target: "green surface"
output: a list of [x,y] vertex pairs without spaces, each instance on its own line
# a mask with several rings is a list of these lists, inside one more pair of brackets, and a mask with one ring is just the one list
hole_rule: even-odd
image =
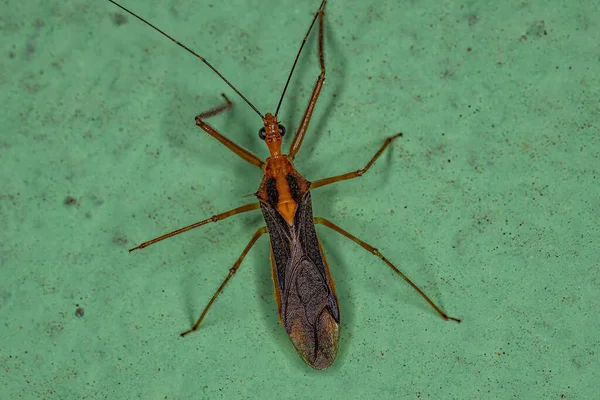
[[[333,232],[318,228],[332,267],[342,308],[342,336],[338,360],[326,371],[312,371],[298,358],[278,321],[272,290],[266,238],[261,239],[209,313],[201,331],[182,340],[177,335],[191,325],[261,221],[260,213],[232,218],[130,254],[126,250],[145,240],[247,202],[260,181],[260,173],[194,126],[194,115],[218,104],[223,90],[236,102],[235,110],[209,122],[263,158],[267,154],[256,134],[261,121],[202,63],[134,19],[126,17],[107,1],[7,1],[2,6],[0,181],[0,320],[0,398],[5,399],[314,399],[325,398],[518,399],[593,399],[599,388],[598,252],[600,209],[598,100],[600,96],[600,13],[595,1],[484,2],[330,1],[326,23],[327,80],[296,166],[310,180],[361,168],[387,136],[403,130],[404,135],[363,178],[314,191],[315,210],[375,246],[452,315],[465,320],[459,325],[441,320],[415,292],[375,257]],[[273,111],[300,40],[319,1],[223,2],[127,0],[125,4],[205,56],[264,112]],[[311,38],[279,117],[294,132],[318,73],[315,37]]]

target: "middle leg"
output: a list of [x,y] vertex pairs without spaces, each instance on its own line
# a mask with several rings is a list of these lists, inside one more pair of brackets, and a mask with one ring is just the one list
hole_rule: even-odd
[[129,252],[147,247],[155,243],[179,234],[204,225],[208,223],[217,222],[231,216],[250,211],[258,209],[260,207],[260,203],[250,203],[222,213],[214,215],[212,217],[176,230],[145,242],[129,250]]
[[323,186],[328,185],[333,183],[358,177],[362,176],[374,163],[384,151],[388,147],[392,141],[398,137],[402,136],[402,132],[395,135],[387,138],[384,143],[378,151],[367,164],[365,167],[359,170],[335,176],[327,178],[321,179],[311,183],[310,189],[314,189]]

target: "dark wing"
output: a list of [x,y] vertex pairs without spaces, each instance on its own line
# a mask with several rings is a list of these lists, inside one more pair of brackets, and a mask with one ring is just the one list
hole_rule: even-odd
[[338,349],[340,314],[333,282],[326,262],[320,248],[314,225],[310,192],[306,192],[297,205],[293,224],[289,225],[276,209],[267,204],[261,203],[261,207],[270,235],[275,288],[278,301],[280,318],[296,350],[308,365],[317,369],[327,368],[335,359]]

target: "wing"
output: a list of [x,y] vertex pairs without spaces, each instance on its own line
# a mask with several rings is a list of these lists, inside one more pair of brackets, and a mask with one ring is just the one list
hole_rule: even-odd
[[332,278],[317,237],[313,221],[312,208],[310,192],[306,192],[297,205],[292,226],[288,224],[276,209],[262,202],[261,207],[269,232],[271,242],[272,264],[274,274],[275,294],[279,309],[279,315],[288,335],[297,351],[307,364],[316,369],[323,369],[331,365],[337,354],[339,338],[339,326],[340,320],[339,307]]

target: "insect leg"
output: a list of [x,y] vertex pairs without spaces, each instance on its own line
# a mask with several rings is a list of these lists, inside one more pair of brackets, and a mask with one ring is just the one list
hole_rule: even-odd
[[215,215],[207,219],[179,229],[169,233],[165,234],[153,239],[145,242],[129,250],[129,252],[147,247],[155,243],[179,234],[212,222],[216,222],[224,219],[234,215],[258,209],[261,205],[258,203],[251,203],[228,211],[220,214]]
[[335,224],[325,218],[315,217],[313,222],[321,224],[337,232],[353,241],[382,260],[396,273],[401,277],[418,292],[441,317],[446,320],[452,320],[460,324],[461,320],[447,315],[415,284],[403,273],[399,270],[385,257],[375,248],[363,241],[359,239]]
[[218,295],[219,295],[230,279],[236,272],[246,255],[256,242],[263,234],[267,232],[267,227],[262,227],[257,230],[254,234],[244,250],[243,251],[232,267],[231,267],[227,276],[219,287],[214,294],[211,299],[202,312],[200,316],[192,328],[180,334],[183,337],[190,333],[196,331],[201,323],[207,312],[215,300]]
[[201,113],[196,116],[197,119],[203,119],[218,115],[219,114],[226,111],[231,109],[233,106],[233,104],[224,93],[221,93],[221,97],[222,96],[226,102],[222,104],[206,111]]
[[[319,59],[321,71],[312,93],[310,100],[292,143],[290,149],[288,157],[292,160],[294,159],[295,155],[299,150],[313,113],[314,108],[321,91],[324,82],[326,70],[325,67],[324,55],[323,36],[324,10],[325,2],[324,0],[320,8],[317,13],[319,20],[319,35],[318,39]],[[304,43],[307,39],[311,29],[309,29],[304,39]]]
[[243,159],[251,164],[256,166],[262,169],[264,163],[255,155],[232,141],[221,134],[202,120],[206,118],[217,115],[227,110],[232,108],[233,104],[224,94],[221,94],[225,100],[225,103],[200,114],[195,117],[196,125],[213,137],[219,141],[228,148]]
[[402,132],[395,135],[387,138],[381,147],[375,155],[371,159],[364,168],[359,170],[335,176],[327,178],[321,179],[311,183],[310,189],[314,189],[323,186],[328,185],[333,183],[358,177],[362,176],[374,163],[393,140],[402,135]]

